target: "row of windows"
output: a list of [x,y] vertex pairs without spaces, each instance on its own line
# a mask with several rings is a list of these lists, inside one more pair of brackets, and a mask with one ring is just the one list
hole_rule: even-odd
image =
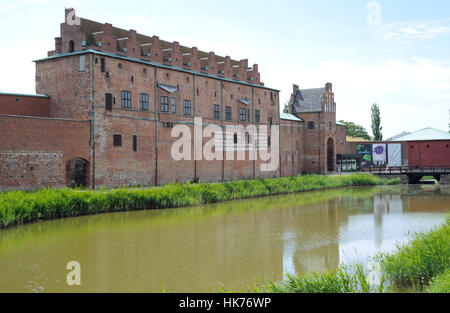
[[[116,147],[121,147],[122,145],[122,135],[116,134],[114,134],[113,137],[113,146]],[[135,153],[137,150],[137,136],[133,136],[132,138],[133,142],[133,146],[132,148]]]
[[[114,134],[113,137],[113,146],[116,147],[121,147],[122,145],[122,135],[118,134]],[[133,142],[132,150],[135,152],[137,152],[137,137],[135,134],[132,138]],[[251,139],[250,138],[250,134],[247,132],[245,135],[247,145],[248,144],[249,144]],[[236,134],[234,134],[234,136],[233,140],[234,144],[238,144],[238,135]],[[267,143],[269,148],[271,145],[271,136],[267,137],[268,142]]]
[[[121,91],[121,107],[129,109],[132,107],[131,102],[131,92],[127,91]],[[140,110],[149,111],[149,94],[139,93],[139,106]],[[165,96],[160,96],[160,112],[169,112],[169,97]],[[191,115],[191,100],[184,100],[183,105],[183,115]],[[250,109],[240,108],[239,121],[247,121],[247,115],[250,116]],[[106,101],[106,110],[112,110],[113,99],[112,94],[108,93],[105,95]],[[213,113],[214,119],[220,119],[220,105],[215,104],[213,108]],[[176,113],[176,98],[172,97],[170,99],[170,113]],[[232,120],[232,106],[226,106],[226,120]],[[255,110],[255,122],[259,123],[261,118],[260,110]]]

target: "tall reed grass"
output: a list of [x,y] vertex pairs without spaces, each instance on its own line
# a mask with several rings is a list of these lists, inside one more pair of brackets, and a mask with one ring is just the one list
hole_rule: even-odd
[[431,281],[430,290],[437,290],[441,287],[446,284],[448,289],[450,275],[449,271],[450,267],[450,217],[447,217],[445,224],[427,233],[419,233],[415,235],[412,241],[405,245],[401,246],[397,246],[396,250],[391,253],[378,255],[378,258],[381,262],[383,270],[387,273],[388,277],[399,287],[408,287],[420,291],[426,289]]
[[163,187],[139,188],[126,188],[91,190],[69,189],[44,189],[37,191],[14,191],[0,193],[0,228],[41,220],[69,217],[110,212],[138,210],[172,208],[220,202],[224,201],[307,191],[348,186],[367,186],[387,184],[391,185],[400,183],[399,179],[387,180],[368,174],[356,174],[341,176],[321,176],[311,175],[266,179],[209,184],[171,184]]
[[346,265],[341,265],[338,269],[324,273],[315,273],[296,276],[288,274],[283,282],[279,283],[270,282],[267,286],[253,288],[252,292],[263,293],[372,293],[370,292],[382,293],[387,291],[391,288],[385,285],[385,279],[382,275],[379,286],[376,287],[369,284],[368,274],[365,273],[362,265],[358,265],[353,269],[349,269]]

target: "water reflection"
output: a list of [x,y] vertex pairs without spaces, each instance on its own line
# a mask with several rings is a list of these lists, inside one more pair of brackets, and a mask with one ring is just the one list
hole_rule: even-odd
[[[375,252],[392,249],[397,241],[406,241],[410,232],[427,230],[444,221],[444,212],[449,209],[450,189],[436,187],[420,189],[393,187],[378,187],[335,190],[231,202],[194,208],[170,210],[117,213],[43,222],[0,231],[0,292],[25,291],[49,292],[58,291],[93,292],[160,292],[164,289],[169,292],[213,292],[221,288],[246,291],[256,282],[280,281],[286,273],[320,272],[336,268],[340,262],[364,261]],[[80,261],[83,275],[81,288],[65,286],[66,263],[73,260]]]

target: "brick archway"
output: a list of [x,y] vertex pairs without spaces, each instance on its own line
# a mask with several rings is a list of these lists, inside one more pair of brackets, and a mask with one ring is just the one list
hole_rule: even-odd
[[327,142],[327,171],[331,172],[336,170],[335,167],[336,162],[335,161],[335,147],[334,142],[332,138],[329,138]]
[[87,187],[89,180],[89,162],[81,158],[76,158],[71,160],[67,161],[66,168],[66,185],[69,187]]

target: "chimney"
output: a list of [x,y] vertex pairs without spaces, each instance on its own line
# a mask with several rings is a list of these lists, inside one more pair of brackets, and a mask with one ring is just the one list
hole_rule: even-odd
[[295,84],[293,84],[293,94],[297,94],[295,93],[299,90],[299,86]]
[[61,53],[62,51],[62,38],[60,37],[56,37],[55,40],[55,52],[57,53]]

